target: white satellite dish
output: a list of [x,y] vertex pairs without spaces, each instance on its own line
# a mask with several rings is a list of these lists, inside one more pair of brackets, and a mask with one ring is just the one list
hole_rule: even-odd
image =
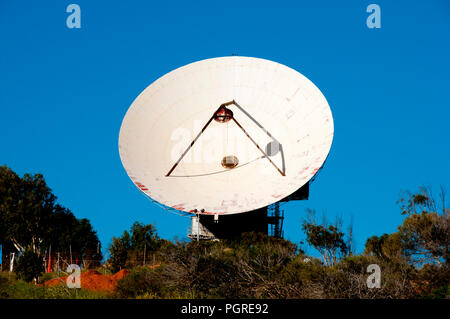
[[329,152],[333,138],[333,119],[328,103],[318,88],[302,74],[281,64],[258,58],[232,56],[204,60],[181,67],[161,77],[145,89],[136,99],[127,112],[122,124],[119,137],[119,151],[122,162],[130,178],[139,189],[155,201],[177,210],[202,214],[235,214],[254,210],[269,205],[290,195],[309,181],[322,166]]

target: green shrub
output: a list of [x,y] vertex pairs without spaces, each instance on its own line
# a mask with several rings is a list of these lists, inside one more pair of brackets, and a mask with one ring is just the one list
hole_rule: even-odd
[[140,267],[135,269],[129,274],[118,282],[114,294],[115,297],[122,298],[134,298],[140,295],[149,295],[157,297],[163,297],[163,290],[165,283],[162,277],[161,268],[154,270],[147,267]]
[[49,273],[45,273],[41,276],[39,278],[39,283],[41,283],[41,284],[45,282],[59,277],[57,272],[51,272]]
[[43,259],[40,255],[30,250],[26,250],[23,254],[19,259],[17,263],[16,270],[17,278],[25,280],[23,281],[29,282],[36,278],[36,279],[44,272]]
[[0,299],[5,299],[9,297],[9,286],[10,284],[7,276],[2,273],[0,273]]

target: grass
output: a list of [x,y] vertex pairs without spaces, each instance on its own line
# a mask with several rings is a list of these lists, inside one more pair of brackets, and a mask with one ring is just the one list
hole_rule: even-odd
[[[0,298],[7,299],[101,299],[108,298],[108,294],[100,292],[94,292],[83,289],[70,289],[64,285],[60,285],[49,287],[40,286],[32,283],[28,283],[21,280],[17,280],[13,274],[11,278],[7,272],[0,273]],[[49,274],[47,280],[51,279]]]

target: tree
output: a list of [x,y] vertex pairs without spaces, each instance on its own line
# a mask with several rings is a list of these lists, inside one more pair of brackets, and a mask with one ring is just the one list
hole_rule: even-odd
[[149,250],[154,252],[159,249],[161,245],[164,245],[164,241],[160,240],[155,226],[151,224],[145,225],[142,223],[136,222],[130,227],[130,232],[124,231],[123,235],[119,238],[113,237],[112,243],[109,247],[110,257],[109,261],[114,272],[124,268],[141,264]]
[[31,250],[26,250],[20,257],[17,263],[16,272],[18,277],[28,282],[32,281],[33,279],[37,280],[38,277],[43,273],[44,269],[43,262],[43,258],[35,252]]
[[45,182],[43,175],[39,174],[32,175],[26,174],[21,178],[7,166],[0,166],[0,244],[4,246],[4,252],[16,250],[19,254],[29,249],[38,254],[42,252],[51,245],[53,251],[66,251],[70,244],[74,251],[79,253],[81,258],[86,258],[101,261],[102,256],[98,248],[100,243],[96,233],[87,219],[77,219],[70,210],[56,203],[57,199]]
[[38,174],[32,175],[26,174],[21,178],[6,166],[0,167],[0,215],[4,232],[3,240],[10,240],[18,252],[24,252],[26,248],[30,247],[34,252],[38,252],[41,245],[45,239],[47,228],[55,203],[56,197],[52,194],[50,189],[46,184],[42,175]]
[[373,236],[367,239],[365,246],[364,254],[374,256],[380,258],[384,260],[388,260],[398,262],[404,262],[405,258],[402,246],[401,238],[400,233],[397,232],[392,234],[383,234],[381,237]]
[[128,253],[131,248],[131,241],[130,234],[125,230],[123,234],[120,238],[113,237],[112,242],[109,248],[110,256],[109,263],[110,261],[111,267],[113,272],[116,272],[126,267],[127,263]]
[[449,248],[450,244],[450,234],[449,219],[450,211],[445,204],[445,192],[441,187],[441,192],[440,197],[441,201],[441,205],[434,199],[431,190],[423,187],[417,193],[413,194],[407,192],[400,200],[402,214],[407,216],[403,223],[399,228],[402,245],[405,255],[409,258],[412,263],[423,264],[428,262],[435,263],[439,265],[446,264],[448,265],[450,254]]
[[156,231],[156,227],[151,224],[145,225],[136,221],[131,228],[131,234],[132,232],[131,240],[132,250],[143,250],[145,246],[147,250],[153,250],[157,248],[159,238]]
[[311,210],[308,210],[308,220],[304,220],[302,229],[305,231],[307,238],[307,242],[320,252],[326,266],[330,266],[335,264],[339,260],[350,253],[350,246],[351,238],[345,239],[345,235],[342,231],[342,221],[338,219],[336,221],[333,225],[328,225],[325,219],[320,226],[315,220],[315,212]]
[[366,255],[370,255],[383,258],[384,256],[382,247],[386,240],[389,236],[388,234],[383,234],[383,235],[379,237],[377,236],[373,236],[367,239],[364,252]]
[[73,249],[81,254],[81,258],[88,260],[96,266],[98,266],[102,258],[101,250],[100,249],[101,245],[96,232],[93,228],[88,219],[77,219],[75,224],[73,225],[72,238],[71,237],[72,249]]
[[7,240],[8,234],[10,232],[9,227],[11,223],[12,215],[11,210],[12,212],[17,205],[17,200],[16,200],[19,196],[18,191],[20,187],[20,177],[7,167],[5,166],[0,166],[0,233],[0,243],[5,244]]

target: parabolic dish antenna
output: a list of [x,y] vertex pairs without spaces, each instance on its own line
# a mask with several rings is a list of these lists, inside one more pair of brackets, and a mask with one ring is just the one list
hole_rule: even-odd
[[181,67],[161,77],[145,89],[132,104],[125,116],[119,133],[119,152],[124,167],[134,184],[144,193],[157,202],[181,211],[203,214],[235,214],[254,210],[269,205],[290,195],[309,181],[322,166],[329,152],[333,138],[333,119],[328,103],[318,88],[302,74],[281,64],[258,58],[232,56],[204,60]]

